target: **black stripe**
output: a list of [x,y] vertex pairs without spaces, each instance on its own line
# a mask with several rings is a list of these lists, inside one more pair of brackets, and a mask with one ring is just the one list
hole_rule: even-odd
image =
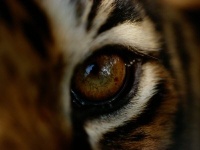
[[199,42],[200,38],[200,10],[198,9],[194,10],[196,9],[192,10],[186,10],[184,13],[184,15],[188,21],[186,22],[191,24],[189,25],[191,25],[193,30],[194,30],[195,36],[196,38],[193,39],[196,40],[194,39],[198,40],[196,41],[199,45],[200,40]]
[[70,2],[71,4],[69,5],[75,4],[75,12],[77,19],[80,19],[84,12],[85,8],[85,7],[87,3],[84,2],[86,1],[80,0],[70,0]]
[[13,24],[13,18],[8,6],[8,5],[5,0],[1,0],[0,3],[0,20],[3,19],[7,24],[7,26],[8,24],[11,28]]
[[[22,30],[24,34],[35,49],[39,55],[43,58],[48,58],[48,51],[46,47],[47,42],[52,44],[53,40],[50,30],[49,23],[47,17],[41,8],[37,5],[35,1],[29,0],[18,0],[17,3],[22,5],[26,13],[29,17],[25,18],[23,18],[14,14],[11,14],[11,12],[7,3],[5,2],[7,1],[0,1],[0,20],[1,18],[10,26],[15,24],[20,24],[21,26],[21,30]],[[13,17],[18,17],[15,21],[19,21],[19,23],[18,22],[14,22],[14,19]]]
[[99,5],[100,5],[102,0],[93,0],[93,4],[89,14],[88,16],[87,29],[88,30],[90,30],[93,22],[98,10]]
[[37,27],[33,23],[26,21],[22,22],[21,21],[22,30],[27,39],[32,45],[40,56],[42,58],[48,58],[48,52],[47,47],[46,47],[44,38],[40,31],[38,31]]
[[173,30],[175,38],[176,47],[175,47],[178,54],[179,60],[180,58],[181,66],[181,70],[179,71],[182,71],[184,76],[186,86],[185,86],[187,94],[187,97],[184,98],[188,99],[188,104],[186,104],[191,106],[193,101],[190,101],[194,98],[192,98],[193,94],[191,94],[192,92],[190,86],[191,88],[190,71],[191,63],[192,61],[190,56],[189,53],[190,50],[188,50],[186,45],[188,41],[187,40],[184,35],[186,29],[182,28],[182,26],[178,23],[175,20],[172,24],[173,28]]
[[41,34],[43,34],[47,40],[52,41],[52,35],[51,35],[49,23],[47,17],[45,13],[35,2],[36,1],[28,0],[22,0],[20,1],[22,5],[26,11],[30,16],[31,22],[33,22],[38,29],[39,31],[40,29]]
[[173,30],[175,38],[176,47],[175,47],[178,53],[179,59],[180,57],[181,62],[184,62],[181,64],[185,66],[182,66],[182,71],[184,71],[184,74],[187,74],[189,66],[190,59],[186,48],[186,43],[184,42],[187,42],[183,34],[184,34],[184,29],[182,29],[181,25],[179,23],[175,22],[171,25],[173,26]]
[[[160,49],[159,59],[160,61],[171,74],[174,78],[175,76],[174,72],[171,62],[171,57],[168,50],[167,49],[167,43],[165,42],[163,42],[163,44],[161,48]],[[164,41],[163,39],[162,41]]]
[[21,28],[24,34],[35,49],[40,56],[44,59],[48,58],[48,50],[46,46],[47,42],[52,44],[53,40],[50,29],[48,20],[46,15],[43,11],[35,2],[36,1],[28,0],[25,1],[23,0],[18,1],[20,2],[29,17],[25,18],[22,18],[20,24],[21,24]]
[[149,101],[147,105],[147,109],[135,120],[137,121],[132,120],[128,121],[125,125],[118,127],[113,131],[105,134],[101,141],[102,149],[109,149],[109,147],[113,149],[118,149],[122,146],[121,143],[123,144],[123,142],[131,142],[131,143],[144,140],[148,135],[142,132],[138,133],[135,136],[133,133],[136,128],[141,127],[144,125],[150,124],[154,119],[156,116],[157,111],[159,107],[163,104],[164,101],[163,100],[167,92],[164,81],[157,85],[157,92]]
[[75,112],[77,111],[72,111],[72,117],[73,131],[72,146],[72,150],[77,150],[81,149],[86,150],[91,150],[90,144],[89,143],[88,136],[85,130],[84,129],[84,119],[86,118],[82,118],[81,114],[77,113]]
[[155,28],[157,31],[161,31],[162,30],[163,18],[162,20],[163,15],[162,17],[163,13],[162,15],[163,11],[163,7],[161,7],[160,3],[156,1],[151,2],[153,1],[151,0],[141,0],[137,3],[141,3],[143,7],[144,8],[146,13],[154,23]]
[[85,7],[85,5],[80,1],[78,1],[76,5],[76,13],[77,17],[79,17],[80,18],[83,14]]
[[105,23],[105,24],[102,25],[98,31],[98,35],[99,34],[110,29],[115,26],[116,26],[121,23],[128,20],[129,21],[133,21],[135,22],[142,21],[143,16],[142,11],[142,9],[140,5],[134,1],[132,0],[116,0],[115,3],[116,3],[113,11],[110,15],[110,16]]

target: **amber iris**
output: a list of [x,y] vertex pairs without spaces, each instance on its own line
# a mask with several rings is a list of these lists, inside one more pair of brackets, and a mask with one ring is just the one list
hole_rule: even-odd
[[73,84],[72,82],[74,92],[80,96],[80,97],[89,101],[102,101],[110,99],[116,96],[117,94],[121,89],[123,87],[126,75],[126,68],[125,63],[122,58],[115,54],[104,54],[96,56],[92,56],[82,64],[78,66],[78,67],[75,71],[73,78]]

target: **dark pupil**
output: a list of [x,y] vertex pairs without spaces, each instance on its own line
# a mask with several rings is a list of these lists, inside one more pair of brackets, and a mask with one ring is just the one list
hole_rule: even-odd
[[97,65],[99,64],[94,63],[92,64],[87,66],[85,72],[85,77],[89,75],[98,75],[98,74],[100,70],[99,66]]

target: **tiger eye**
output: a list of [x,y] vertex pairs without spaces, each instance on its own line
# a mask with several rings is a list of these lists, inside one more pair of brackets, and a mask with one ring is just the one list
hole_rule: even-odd
[[82,64],[78,66],[73,77],[73,83],[74,91],[79,94],[83,98],[90,101],[101,101],[109,99],[115,96],[122,87],[125,79],[126,73],[126,67],[124,62],[122,58],[121,58],[117,55],[108,55],[104,54],[99,56],[93,57],[86,61]]

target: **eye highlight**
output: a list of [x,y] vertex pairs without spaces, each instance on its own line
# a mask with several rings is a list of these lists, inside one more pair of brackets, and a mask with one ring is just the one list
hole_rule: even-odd
[[92,56],[82,64],[78,66],[78,67],[75,72],[73,79],[73,88],[74,92],[78,93],[82,98],[87,100],[90,101],[104,101],[113,97],[118,93],[123,86],[126,74],[126,68],[125,63],[122,58],[115,54],[102,54],[100,55]]

